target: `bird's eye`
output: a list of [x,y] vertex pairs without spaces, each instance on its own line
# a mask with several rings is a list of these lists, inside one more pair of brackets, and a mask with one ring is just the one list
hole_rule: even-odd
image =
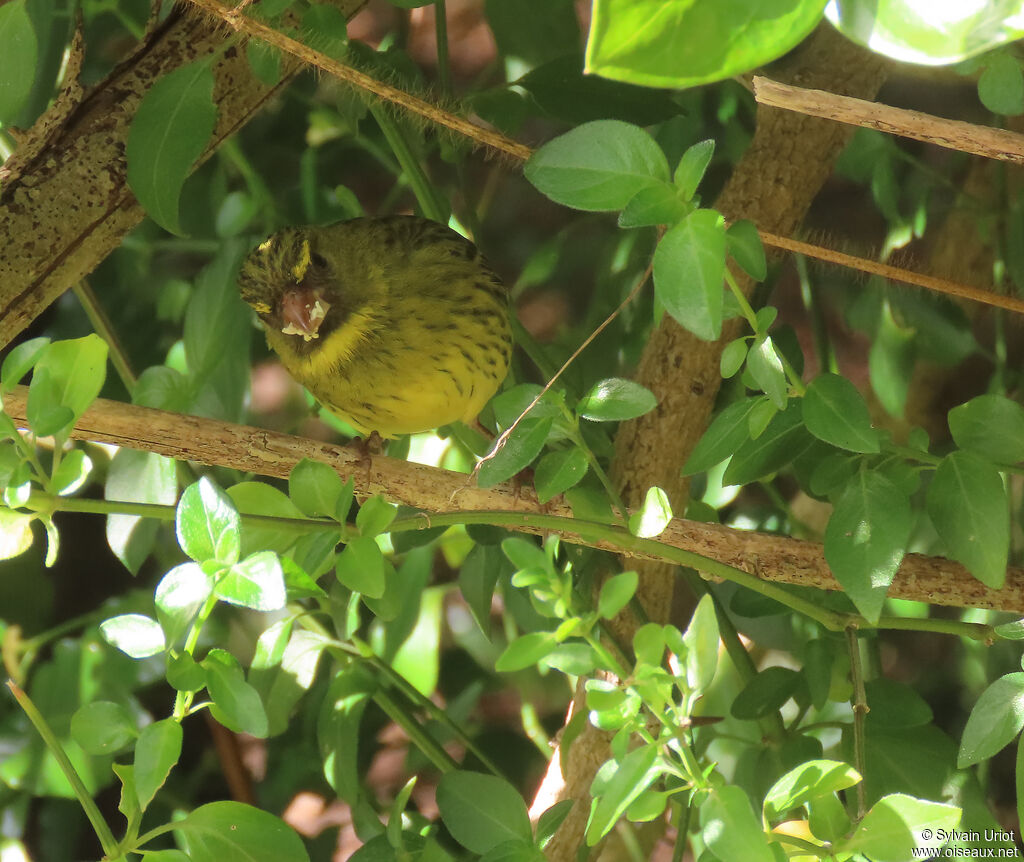
[[318,253],[314,252],[310,255],[310,259],[313,265],[319,268],[327,268],[327,262],[324,256]]

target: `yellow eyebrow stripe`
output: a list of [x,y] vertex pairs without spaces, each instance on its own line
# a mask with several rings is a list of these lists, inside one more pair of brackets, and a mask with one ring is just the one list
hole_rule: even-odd
[[300,283],[304,277],[311,261],[310,245],[308,239],[303,239],[299,259],[295,266],[291,269],[294,276],[296,283]]

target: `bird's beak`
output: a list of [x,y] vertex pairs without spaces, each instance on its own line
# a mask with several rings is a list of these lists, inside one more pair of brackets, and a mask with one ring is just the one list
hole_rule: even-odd
[[285,291],[282,297],[280,308],[281,318],[285,324],[281,330],[283,334],[301,335],[306,342],[317,338],[319,329],[331,305],[321,297],[319,290],[299,285]]

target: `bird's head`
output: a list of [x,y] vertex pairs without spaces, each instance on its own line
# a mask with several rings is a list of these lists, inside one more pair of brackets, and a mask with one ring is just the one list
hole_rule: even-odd
[[338,274],[334,272],[328,255],[320,247],[320,233],[310,228],[286,228],[273,235],[251,252],[242,265],[238,280],[240,293],[244,301],[256,311],[267,327],[295,337],[298,342],[309,343],[319,338],[322,327],[326,332],[325,321],[339,317],[340,308],[331,311],[337,303],[335,286],[338,282]]

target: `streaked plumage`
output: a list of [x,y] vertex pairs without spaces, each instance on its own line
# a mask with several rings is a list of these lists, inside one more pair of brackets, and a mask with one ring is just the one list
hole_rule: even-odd
[[507,372],[511,349],[507,291],[471,243],[443,225],[415,217],[393,217],[378,219],[363,218],[322,227],[285,228],[249,254],[238,278],[242,298],[255,309],[266,329],[268,343],[290,373],[327,407],[364,434],[377,431],[383,438],[422,431],[456,421],[472,421],[501,384]]

